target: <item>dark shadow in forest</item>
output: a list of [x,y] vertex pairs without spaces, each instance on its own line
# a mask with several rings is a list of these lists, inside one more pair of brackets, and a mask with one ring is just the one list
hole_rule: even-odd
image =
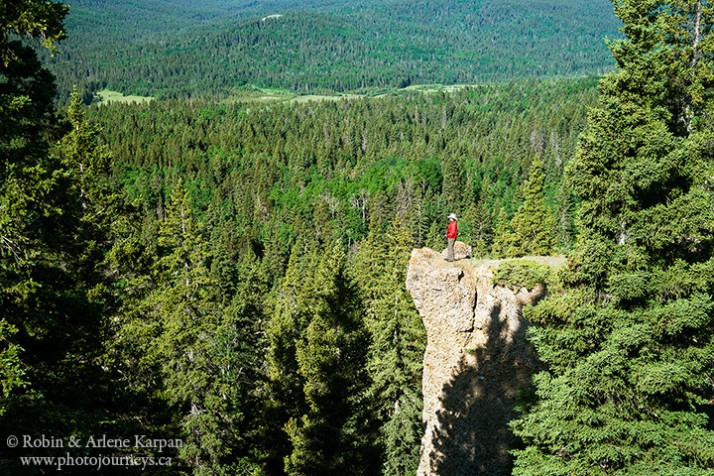
[[431,474],[442,476],[482,475],[495,476],[511,474],[513,463],[509,450],[518,447],[519,441],[507,425],[515,416],[516,395],[532,392],[531,377],[537,366],[537,362],[526,338],[526,321],[519,316],[520,325],[511,339],[507,339],[508,319],[501,314],[501,307],[494,307],[487,330],[488,340],[486,346],[471,351],[476,358],[477,363],[475,367],[467,362],[466,355],[462,356],[455,376],[444,386],[441,398],[443,407],[437,414],[438,426],[434,435],[433,450],[430,456]]

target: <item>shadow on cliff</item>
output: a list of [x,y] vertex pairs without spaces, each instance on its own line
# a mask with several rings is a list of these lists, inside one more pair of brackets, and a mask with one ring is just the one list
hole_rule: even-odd
[[519,328],[508,337],[509,331],[507,321],[501,314],[501,307],[494,307],[487,332],[488,340],[486,345],[463,354],[453,378],[443,387],[442,400],[443,410],[437,413],[438,424],[433,443],[433,451],[429,459],[431,463],[431,473],[444,476],[486,475],[491,476],[510,475],[512,470],[512,458],[508,451],[518,447],[519,441],[508,427],[508,422],[516,416],[514,408],[517,394],[532,391],[531,376],[538,365],[526,340],[526,323],[521,317]]

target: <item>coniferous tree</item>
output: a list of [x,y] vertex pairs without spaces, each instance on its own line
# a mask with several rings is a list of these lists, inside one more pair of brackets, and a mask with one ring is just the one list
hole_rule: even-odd
[[515,236],[510,225],[510,221],[507,216],[505,210],[501,208],[497,219],[491,251],[495,258],[506,258],[513,257],[518,255],[518,250],[515,239]]
[[290,420],[285,428],[293,450],[285,459],[285,472],[291,475],[373,474],[379,461],[373,448],[369,410],[362,398],[369,381],[365,371],[366,355],[369,339],[363,325],[361,304],[354,285],[346,274],[346,258],[337,243],[326,253],[313,274],[303,284],[302,302],[297,305],[307,316],[307,325],[295,344],[295,355],[298,373],[303,379],[302,391],[306,405],[304,414]]
[[8,363],[3,372],[4,391],[0,411],[5,410],[10,391],[26,383],[32,376],[26,374],[26,359],[21,355],[31,341],[41,341],[48,329],[42,323],[42,319],[53,320],[44,307],[54,299],[42,293],[53,293],[46,271],[56,267],[58,256],[63,254],[63,245],[52,237],[54,225],[61,220],[63,187],[60,177],[66,172],[60,162],[50,154],[50,144],[59,138],[53,102],[55,92],[53,78],[41,65],[33,49],[22,42],[21,38],[42,39],[44,46],[54,50],[56,43],[64,38],[63,21],[68,8],[58,3],[26,1],[12,7],[8,5],[0,10],[0,121],[3,125],[0,135],[0,327],[3,331],[0,357]]
[[[26,385],[24,378],[25,372],[22,366],[22,362],[19,355],[22,349],[17,343],[12,341],[12,337],[18,330],[9,324],[3,319],[0,323],[0,345],[2,350],[0,352],[0,386],[4,398],[7,399],[14,389]],[[5,411],[5,401],[0,408],[0,417]]]
[[517,255],[548,255],[553,252],[555,243],[555,220],[545,203],[544,186],[545,180],[541,158],[536,158],[531,164],[529,177],[524,186],[524,202],[511,221],[511,226],[513,230],[513,240]]
[[[89,435],[105,420],[108,395],[105,369],[97,365],[101,347],[101,313],[87,294],[97,276],[94,270],[95,260],[86,260],[82,255],[87,242],[83,230],[71,165],[62,161],[55,146],[62,136],[64,122],[57,117],[54,105],[55,89],[53,76],[40,64],[35,47],[39,41],[50,50],[64,37],[63,22],[68,7],[59,3],[30,0],[3,4],[0,10],[0,136],[0,328],[2,332],[0,358],[6,365],[3,370],[2,426],[10,435],[20,429],[27,434],[43,433]],[[20,461],[2,455],[2,466],[6,472]]]
[[491,222],[491,217],[487,210],[484,202],[481,201],[476,204],[472,204],[469,208],[464,218],[472,224],[472,230],[470,234],[469,241],[472,248],[472,255],[475,257],[484,257],[490,252],[493,239],[493,234]]
[[443,236],[446,231],[446,225],[441,225],[437,222],[433,222],[429,229],[425,246],[440,252],[442,250],[446,247],[446,242]]
[[574,216],[576,207],[571,187],[564,181],[559,186],[555,199],[557,204],[556,221],[556,247],[562,250],[568,250],[572,248],[575,235],[575,231]]
[[202,434],[200,449],[208,456],[210,463],[202,469],[211,475],[217,471],[261,474],[259,445],[255,444],[259,437],[261,410],[259,393],[265,380],[263,369],[264,333],[264,317],[263,300],[267,292],[268,276],[261,263],[253,254],[248,253],[238,262],[238,272],[241,278],[229,304],[222,308],[220,321],[213,335],[207,336],[206,361],[208,365],[202,370],[205,374],[202,378],[209,381],[202,398],[204,413],[187,427],[194,434]]
[[564,274],[567,294],[548,298],[531,311],[531,318],[543,325],[532,333],[537,351],[549,369],[536,376],[538,402],[513,426],[528,447],[516,452],[515,475],[617,474],[710,474],[714,469],[714,428],[710,420],[712,396],[712,360],[714,356],[714,306],[710,298],[714,289],[714,192],[711,185],[714,94],[712,4],[702,0],[688,0],[679,2],[626,0],[614,2],[626,38],[610,44],[620,69],[602,78],[600,101],[590,113],[590,124],[581,138],[578,154],[569,171],[575,194],[583,199],[579,214],[579,239],[571,260],[571,269]]
[[450,156],[443,161],[442,166],[443,183],[442,188],[447,206],[450,210],[460,210],[462,205],[465,185],[464,174],[462,168],[461,157]]
[[367,313],[365,321],[372,337],[367,368],[371,377],[370,393],[375,400],[377,415],[381,424],[379,441],[383,447],[384,455],[383,475],[406,475],[415,473],[418,465],[420,444],[422,434],[421,417],[422,404],[421,391],[421,363],[426,343],[424,329],[418,314],[405,287],[407,262],[412,248],[412,239],[408,230],[401,221],[396,220],[384,236],[372,230],[362,243],[355,259],[354,272],[362,290]]
[[292,450],[289,437],[284,428],[291,421],[298,418],[308,410],[303,391],[304,379],[298,370],[296,354],[296,343],[307,327],[308,318],[303,308],[301,294],[301,285],[307,274],[313,270],[313,261],[299,258],[299,246],[294,246],[291,252],[285,274],[272,295],[271,314],[266,325],[266,332],[268,341],[267,366],[269,399],[266,403],[266,424],[263,430],[263,439],[266,443],[266,465],[270,473],[281,474],[284,470],[284,460]]
[[[165,218],[156,224],[151,219],[133,230],[127,229],[110,251],[108,260],[121,278],[117,284],[118,304],[111,331],[115,337],[108,344],[104,362],[114,368],[123,387],[123,399],[133,404],[133,408],[125,410],[128,415],[142,420],[139,432],[180,436],[184,442],[179,455],[182,462],[200,472],[231,469],[237,464],[244,466],[252,464],[242,439],[254,428],[245,415],[249,411],[256,411],[251,395],[257,366],[251,353],[259,348],[253,344],[247,353],[238,337],[252,336],[250,328],[252,309],[245,298],[221,299],[217,278],[210,273],[211,251],[203,236],[183,182],[179,180],[167,205]],[[251,271],[246,269],[244,285],[254,282]],[[127,259],[133,260],[128,270],[116,263]]]
[[92,293],[98,297],[106,286],[105,279],[100,275],[105,273],[104,265],[105,255],[112,244],[111,234],[113,222],[121,219],[121,215],[131,213],[123,205],[125,200],[118,192],[118,187],[112,182],[110,166],[111,155],[106,146],[101,143],[101,129],[87,120],[85,109],[76,87],[71,94],[68,109],[69,131],[61,140],[58,148],[60,157],[73,176],[72,191],[79,217],[75,239],[80,247],[80,263],[84,269],[86,284],[98,286]]
[[221,353],[216,340],[222,319],[216,283],[209,272],[209,249],[201,234],[200,225],[194,217],[193,208],[182,181],[180,179],[172,192],[165,219],[161,221],[158,232],[158,260],[154,271],[157,288],[148,298],[159,332],[152,345],[159,360],[165,398],[182,417],[182,425],[187,438],[181,452],[181,457],[194,467],[215,467],[227,450],[220,442],[221,432],[231,428],[221,428],[220,408],[211,408],[214,398],[221,394],[218,380],[224,377],[227,363],[216,363],[216,353]]

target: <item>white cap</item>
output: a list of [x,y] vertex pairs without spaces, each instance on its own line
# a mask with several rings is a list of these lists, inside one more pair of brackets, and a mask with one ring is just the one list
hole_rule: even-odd
[[449,215],[448,218],[457,221],[457,218],[455,214],[453,213]]

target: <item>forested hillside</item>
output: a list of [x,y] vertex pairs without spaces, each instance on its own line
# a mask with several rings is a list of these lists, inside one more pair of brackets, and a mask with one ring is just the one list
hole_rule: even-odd
[[[458,214],[459,239],[471,244],[477,258],[565,253],[569,261],[550,297],[526,313],[533,323],[532,342],[545,368],[535,379],[536,395],[523,395],[520,418],[511,424],[523,447],[512,455],[515,475],[710,474],[714,469],[713,428],[714,296],[714,138],[713,7],[706,0],[614,2],[625,38],[609,45],[619,68],[599,78],[516,78],[520,76],[578,75],[608,69],[611,61],[598,51],[603,31],[616,24],[609,5],[553,1],[296,3],[290,12],[281,0],[240,7],[234,2],[78,2],[74,20],[60,3],[23,0],[0,7],[0,386],[0,474],[33,475],[58,470],[58,459],[29,460],[25,457],[65,457],[63,471],[70,474],[323,475],[412,475],[417,469],[421,435],[421,377],[426,332],[405,288],[406,262],[413,247],[442,248],[447,214]],[[381,96],[298,102],[226,99],[248,82],[303,91],[384,88],[418,82],[478,82],[505,79],[447,92],[382,91]],[[85,90],[106,86],[165,98],[145,104],[84,105]],[[38,45],[51,50],[63,39],[66,19],[71,43],[53,60],[37,54]],[[70,95],[58,111],[50,63]],[[87,444],[103,435],[114,444]]]
[[523,78],[596,75],[611,68],[613,63],[602,38],[619,36],[618,23],[607,0],[568,1],[560,0],[537,1],[513,0],[483,1],[443,0],[424,2],[393,0],[386,2],[252,2],[243,7],[237,2],[106,2],[79,0],[73,2],[67,22],[69,39],[61,45],[62,53],[47,61],[51,70],[57,75],[61,90],[68,91],[76,83],[82,92],[107,88],[138,95],[169,98],[204,97],[221,98],[235,94],[237,89],[247,85],[284,88],[299,92],[371,91],[429,83],[480,83]]
[[[177,179],[181,176],[198,210],[205,211],[231,178],[230,194],[246,194],[236,201],[235,218],[249,224],[290,221],[291,235],[311,233],[318,221],[325,240],[342,239],[348,246],[366,235],[370,214],[376,214],[378,227],[385,227],[397,213],[414,233],[417,244],[425,244],[434,228],[443,226],[443,218],[449,209],[473,213],[478,202],[489,213],[484,223],[490,229],[501,207],[511,217],[522,200],[519,188],[534,157],[541,157],[546,163],[548,201],[554,209],[562,210],[561,246],[567,247],[572,239],[572,209],[568,209],[569,196],[558,187],[566,159],[574,153],[577,136],[586,123],[583,106],[595,98],[594,80],[564,80],[549,82],[523,82],[474,88],[451,93],[415,93],[378,98],[286,104],[254,103],[226,105],[198,102],[171,101],[140,105],[118,105],[93,109],[90,115],[103,125],[103,137],[116,160],[118,177],[131,198],[138,198],[150,208],[163,207]],[[467,217],[461,224],[464,236],[469,235],[475,217]]]

